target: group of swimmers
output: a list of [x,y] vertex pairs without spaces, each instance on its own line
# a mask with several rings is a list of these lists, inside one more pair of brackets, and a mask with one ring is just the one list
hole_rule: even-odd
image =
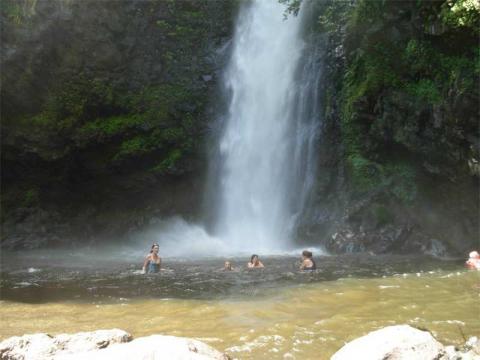
[[[159,244],[154,243],[151,248],[150,252],[146,257],[142,269],[142,273],[158,273],[161,268],[161,259],[158,254],[159,252]],[[316,264],[313,258],[313,253],[305,249],[302,253],[302,262],[300,266],[300,270],[307,271],[311,271],[316,270]],[[475,270],[480,270],[480,254],[476,251],[469,252],[469,258],[465,264],[468,269]],[[247,264],[247,269],[265,268],[264,264],[260,260],[257,254],[252,255],[250,260]],[[233,271],[234,269],[230,261],[225,261],[223,271]]]
[[[159,245],[156,243],[154,243],[151,248],[150,252],[147,255],[143,264],[142,271],[143,274],[148,273],[158,273],[161,268],[161,259],[159,255]],[[302,262],[300,266],[300,270],[307,271],[311,271],[316,270],[316,264],[313,258],[313,253],[305,249],[302,253]],[[260,260],[258,255],[253,254],[247,264],[247,269],[252,269],[265,268],[264,264]],[[223,271],[233,271],[234,269],[230,261],[225,261]]]

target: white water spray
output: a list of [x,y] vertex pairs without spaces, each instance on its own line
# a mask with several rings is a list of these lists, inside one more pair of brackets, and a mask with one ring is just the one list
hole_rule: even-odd
[[276,0],[255,0],[241,11],[235,34],[232,55],[224,76],[226,88],[232,92],[227,114],[225,118],[224,131],[219,143],[220,163],[219,170],[220,186],[217,206],[218,210],[214,236],[221,239],[233,250],[275,252],[288,248],[297,217],[311,188],[314,165],[307,163],[312,161],[313,144],[317,131],[315,119],[305,119],[308,107],[305,103],[306,94],[312,87],[310,78],[318,80],[317,74],[304,74],[308,62],[302,61],[306,44],[301,39],[301,17],[290,16],[284,20],[285,7]]

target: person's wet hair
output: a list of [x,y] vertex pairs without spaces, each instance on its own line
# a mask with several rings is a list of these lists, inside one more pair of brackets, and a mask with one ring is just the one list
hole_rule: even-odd
[[313,253],[307,250],[304,250],[302,253],[302,255],[308,258],[312,258],[313,254]]
[[253,263],[254,258],[257,257],[258,260],[258,255],[254,254],[251,256],[251,258],[250,262]]
[[151,248],[150,253],[152,253],[155,246],[159,247],[160,246],[156,243],[155,243],[153,244],[152,244]]

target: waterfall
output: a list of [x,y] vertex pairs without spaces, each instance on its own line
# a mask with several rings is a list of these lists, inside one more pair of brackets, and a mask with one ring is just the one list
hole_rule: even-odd
[[284,17],[285,7],[276,0],[256,0],[244,4],[237,22],[231,57],[224,73],[224,85],[230,95],[227,112],[222,119],[223,130],[219,140],[217,161],[218,181],[214,235],[219,238],[233,251],[259,251],[272,252],[288,249],[294,232],[297,219],[301,214],[310,194],[315,178],[315,144],[319,133],[318,98],[319,72],[316,68],[315,54],[302,37],[302,22],[304,15]]

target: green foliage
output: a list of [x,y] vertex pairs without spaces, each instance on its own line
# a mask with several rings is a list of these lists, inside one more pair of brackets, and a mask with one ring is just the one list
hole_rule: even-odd
[[125,131],[132,128],[139,126],[145,121],[144,117],[139,114],[133,114],[131,115],[123,115],[115,116],[107,118],[103,118],[97,119],[91,122],[87,122],[84,126],[79,129],[79,135],[83,137],[102,136],[112,136],[120,134]]
[[165,31],[167,31],[170,27],[167,21],[163,20],[157,20],[156,23],[157,26],[161,29]]
[[[57,141],[54,136],[59,138],[67,136],[73,139],[76,150],[92,148],[105,149],[103,154],[94,160],[97,165],[104,168],[119,166],[125,161],[148,158],[166,158],[159,164],[155,165],[158,174],[172,174],[184,156],[190,156],[195,150],[196,143],[192,137],[199,125],[196,119],[198,110],[203,103],[204,95],[193,92],[181,84],[165,84],[146,87],[142,90],[133,94],[107,86],[97,80],[86,80],[81,78],[72,80],[48,98],[44,110],[34,116],[20,118],[17,125],[22,129],[29,129],[42,141]],[[57,146],[53,143],[38,149],[39,155],[47,161],[67,156],[74,147]],[[195,107],[190,111],[185,110],[185,105],[194,103]]]
[[0,11],[1,15],[16,25],[20,25],[34,13],[35,6],[37,0],[2,0],[0,3]]
[[192,113],[183,110],[184,104],[195,103],[202,104],[204,95],[193,93],[181,84],[165,84],[147,87],[135,94],[126,93],[119,89],[115,89],[97,80],[89,80],[78,78],[70,81],[49,97],[43,111],[34,116],[21,119],[22,125],[48,136],[58,133],[68,131],[78,146],[83,147],[97,146],[102,143],[114,145],[118,149],[111,154],[110,159],[115,162],[134,157],[139,157],[157,151],[168,151],[171,146],[181,150],[174,159],[179,160],[178,154],[186,154],[193,150],[189,132],[194,131],[197,124]]
[[448,0],[444,2],[440,16],[442,20],[447,26],[457,28],[470,28],[479,33],[480,31],[480,2],[477,0]]
[[29,120],[33,126],[34,127],[48,127],[55,126],[56,124],[55,118],[55,114],[48,111],[44,111],[32,117]]
[[169,83],[145,88],[138,94],[130,96],[125,100],[128,104],[128,106],[134,110],[148,113],[152,109],[154,110],[149,113],[162,119],[161,120],[168,116],[168,112],[175,113],[175,107],[179,104],[190,100],[193,94],[188,91],[186,86],[182,84],[167,84]]
[[140,155],[147,152],[151,150],[152,145],[148,138],[141,136],[137,136],[133,138],[126,140],[121,143],[119,152],[115,155],[115,159],[120,159],[123,157],[133,155]]
[[179,149],[173,149],[173,150],[168,153],[168,154],[159,164],[152,168],[152,172],[160,175],[171,172],[182,157],[183,155],[181,150]]
[[12,1],[2,1],[1,3],[0,1],[1,11],[2,15],[9,19],[14,24],[18,25],[22,22],[23,16],[23,12],[22,8],[20,4]]
[[[412,203],[417,196],[416,177],[416,168],[391,160],[397,158],[396,152],[401,151],[410,164],[414,158],[427,157],[430,162],[434,160],[458,166],[458,160],[468,152],[463,135],[479,127],[470,122],[478,111],[478,102],[472,102],[478,95],[479,56],[478,37],[478,11],[473,11],[473,5],[467,0],[438,2],[418,1],[393,2],[360,0],[343,18],[348,18],[346,48],[347,58],[340,98],[342,139],[344,144],[350,177],[355,192],[366,192],[384,186],[392,197],[405,203]],[[442,114],[441,121],[434,119],[433,109],[441,109]],[[457,149],[454,157],[450,158],[446,146]],[[329,20],[321,19],[327,26]],[[330,25],[326,29],[335,28]]]
[[50,129],[52,131],[58,131],[72,128],[83,123],[89,119],[89,117],[98,115],[105,108],[115,106],[114,90],[103,82],[95,79],[89,80],[80,77],[76,79],[72,79],[68,82],[61,85],[60,89],[55,89],[45,102],[43,111],[27,120],[29,122],[31,121],[32,125]]
[[365,158],[358,154],[350,155],[347,159],[349,174],[354,192],[360,193],[377,190],[381,190],[389,194],[394,198],[400,201],[404,204],[410,204],[417,198],[416,172],[415,168],[407,163],[392,162],[388,162],[384,164],[377,163]]
[[426,79],[421,79],[417,82],[408,84],[406,87],[407,92],[420,101],[423,101],[430,104],[435,104],[439,103],[441,99],[441,95],[435,84],[432,80]]
[[381,185],[382,181],[381,174],[381,169],[379,165],[365,158],[358,154],[351,154],[347,159],[349,167],[349,172],[354,186],[356,191],[370,191],[376,188]]
[[348,20],[353,4],[349,1],[337,0],[333,0],[324,3],[319,15],[318,19],[318,23],[319,27],[317,31],[329,33],[330,36],[335,37],[342,33],[344,26]]
[[[90,91],[90,84],[93,85],[93,82],[82,79],[79,81],[66,83],[61,92],[60,92],[54,97],[50,99],[50,103],[47,104],[47,108],[52,112],[56,113],[58,118],[71,115],[76,117],[81,118],[85,111],[89,101],[97,102],[96,95],[99,95],[99,91]],[[93,86],[91,90],[95,90],[97,86]]]
[[[124,158],[137,156],[155,151],[172,147],[178,147],[188,149],[190,144],[186,135],[182,128],[168,128],[166,129],[156,129],[152,132],[141,134],[129,139],[123,141],[120,146],[118,153],[114,156],[115,160],[120,160]],[[180,155],[183,153],[178,149],[174,150],[178,150],[178,154]]]

